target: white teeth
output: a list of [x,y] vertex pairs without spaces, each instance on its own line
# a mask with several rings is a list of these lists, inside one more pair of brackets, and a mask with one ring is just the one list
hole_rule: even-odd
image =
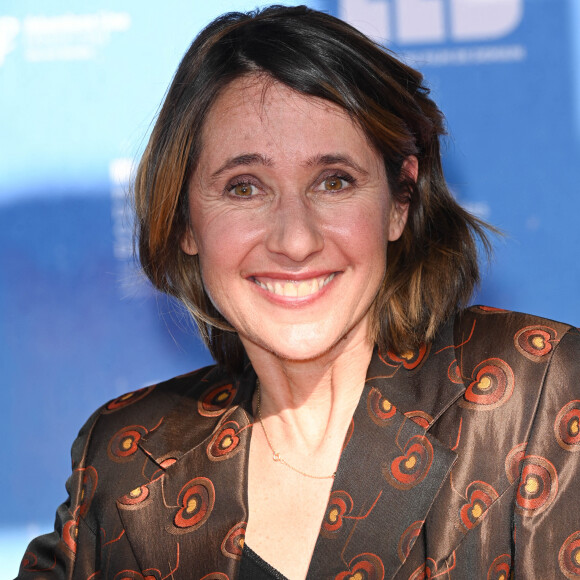
[[320,290],[334,278],[334,273],[326,277],[319,277],[308,280],[279,282],[277,281],[273,283],[269,282],[263,282],[254,278],[255,283],[264,289],[279,296],[292,297],[302,297],[312,295]]
[[318,290],[318,283],[316,279],[315,279],[312,284],[307,283],[309,282],[304,281],[300,282],[297,287],[297,295],[301,297],[306,296],[312,293],[314,286],[314,282],[316,285],[316,290]]

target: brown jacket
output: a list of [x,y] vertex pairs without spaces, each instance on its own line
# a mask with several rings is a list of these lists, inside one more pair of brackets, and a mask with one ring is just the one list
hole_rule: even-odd
[[[307,578],[312,579],[509,578],[580,578],[580,332],[566,325],[510,312],[474,306],[450,322],[432,345],[400,356],[376,351],[369,367],[366,384],[349,431]],[[66,485],[71,499],[59,508],[55,533],[33,540],[24,558],[19,578],[193,579],[232,580],[237,576],[247,514],[247,461],[253,419],[250,404],[256,378],[251,367],[236,381],[213,366],[116,399],[98,410],[82,429],[72,451],[74,472]]]

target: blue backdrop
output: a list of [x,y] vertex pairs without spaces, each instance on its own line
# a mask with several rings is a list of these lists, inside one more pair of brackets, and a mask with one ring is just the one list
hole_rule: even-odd
[[[210,359],[183,312],[171,301],[152,292],[132,264],[131,219],[125,199],[132,164],[143,146],[160,101],[182,54],[201,27],[221,12],[255,7],[246,0],[203,2],[175,1],[168,5],[142,0],[86,0],[81,4],[64,0],[5,0],[0,8],[0,402],[4,417],[0,428],[5,454],[0,482],[0,570],[12,573],[30,535],[50,530],[55,508],[65,497],[64,483],[69,471],[69,447],[80,426],[96,406],[119,394],[208,363]],[[477,300],[494,306],[527,311],[580,325],[579,217],[580,204],[580,0],[318,0],[308,5],[332,12],[384,42],[425,73],[435,97],[447,115],[450,138],[445,143],[445,169],[456,196],[465,206],[505,231]]]

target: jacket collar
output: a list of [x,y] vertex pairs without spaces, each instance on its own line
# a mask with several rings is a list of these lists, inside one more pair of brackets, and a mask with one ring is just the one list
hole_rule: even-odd
[[367,577],[392,578],[406,560],[439,491],[456,459],[448,441],[439,441],[428,432],[430,428],[448,407],[462,395],[465,387],[448,379],[448,369],[454,367],[453,324],[447,324],[431,347],[424,347],[398,357],[391,353],[375,352],[368,370],[365,387],[354,415],[350,436],[343,452],[310,568],[308,578],[348,578],[363,570],[367,571]]
[[233,380],[214,367],[201,379],[195,374],[190,387],[176,397],[176,404],[156,429],[140,440],[140,448],[150,459],[150,472],[145,474],[151,483],[134,490],[139,502],[132,502],[131,493],[118,499],[117,506],[128,539],[143,573],[152,577],[201,578],[209,574],[208,578],[223,580],[236,578],[247,517],[247,466],[252,419],[248,409],[256,379],[251,367],[240,380]]
[[[464,385],[452,380],[454,363],[453,328],[450,322],[431,346],[398,357],[391,353],[375,352],[368,370],[365,386],[349,431],[308,575],[310,579],[353,574],[359,569],[382,570],[386,578],[392,577],[405,561],[434,501],[456,458],[452,441],[438,441],[428,430],[447,408],[463,395]],[[140,441],[141,448],[153,461],[152,482],[146,486],[143,505],[127,503],[127,496],[118,500],[118,507],[129,540],[143,570],[157,570],[164,576],[172,571],[177,579],[181,570],[187,570],[186,577],[199,577],[219,571],[231,579],[237,576],[247,512],[247,470],[252,419],[250,402],[255,385],[255,375],[250,366],[239,380],[233,381],[216,369],[212,370],[185,395],[178,398],[175,408],[166,416],[158,428]],[[160,562],[168,564],[160,570]]]

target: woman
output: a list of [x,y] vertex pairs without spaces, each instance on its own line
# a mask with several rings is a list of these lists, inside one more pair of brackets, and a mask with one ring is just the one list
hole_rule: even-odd
[[195,318],[218,365],[118,398],[97,411],[82,430],[73,448],[74,471],[67,485],[71,499],[58,510],[56,532],[32,541],[18,577],[227,579],[242,578],[488,578],[580,576],[580,524],[576,475],[580,461],[580,334],[567,325],[483,307],[462,310],[478,279],[475,237],[487,244],[482,223],[460,208],[449,193],[440,167],[439,141],[444,121],[418,74],[338,19],[306,8],[273,7],[253,14],[228,14],[214,21],[198,36],[180,64],[139,167],[135,188],[140,260],[154,286],[181,299]]

